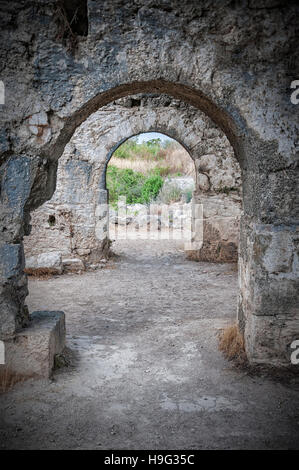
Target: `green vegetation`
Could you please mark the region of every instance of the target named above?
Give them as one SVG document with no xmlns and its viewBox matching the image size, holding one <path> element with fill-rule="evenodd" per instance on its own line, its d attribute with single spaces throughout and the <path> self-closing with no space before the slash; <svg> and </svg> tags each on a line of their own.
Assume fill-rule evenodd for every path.
<svg viewBox="0 0 299 470">
<path fill-rule="evenodd" d="M 160 138 L 149 140 L 138 144 L 137 137 L 129 139 L 122 144 L 117 149 L 114 153 L 114 157 L 122 159 L 135 159 L 137 154 L 139 158 L 149 159 L 147 160 L 163 159 L 163 149 L 167 148 L 169 145 L 168 141 L 162 142 Z"/>
<path fill-rule="evenodd" d="M 174 177 L 186 175 L 194 175 L 195 168 L 193 162 L 187 152 L 177 143 L 170 139 L 163 141 L 159 138 L 138 143 L 138 138 L 134 137 L 127 140 L 117 148 L 112 157 L 108 166 L 106 178 L 107 188 L 109 191 L 109 202 L 115 207 L 120 196 L 125 196 L 128 205 L 137 203 L 146 204 L 156 200 L 164 204 L 168 204 L 182 200 L 189 202 L 192 197 L 192 188 L 183 191 L 175 183 L 164 185 L 165 178 L 169 176 Z"/>
<path fill-rule="evenodd" d="M 110 165 L 114 166 L 121 169 L 131 169 L 148 176 L 153 171 L 163 177 L 170 176 L 195 175 L 195 168 L 194 163 L 188 154 L 181 145 L 171 139 L 167 140 L 156 139 L 152 139 L 146 142 L 137 143 L 139 138 L 135 137 L 127 140 L 116 149 L 110 161 Z"/>
<path fill-rule="evenodd" d="M 144 202 L 148 203 L 151 201 L 156 199 L 163 185 L 163 180 L 161 176 L 156 174 L 156 175 L 149 176 L 145 181 L 141 191 L 141 201 L 138 202 L 140 202 L 144 201 Z"/>
<path fill-rule="evenodd" d="M 163 185 L 163 178 L 158 174 L 151 174 L 147 176 L 135 171 L 131 169 L 120 169 L 114 166 L 109 166 L 107 170 L 107 187 L 109 191 L 109 200 L 112 205 L 116 205 L 118 200 L 119 196 L 125 196 L 128 204 L 142 203 L 140 204 L 148 203 L 156 198 Z"/>
</svg>

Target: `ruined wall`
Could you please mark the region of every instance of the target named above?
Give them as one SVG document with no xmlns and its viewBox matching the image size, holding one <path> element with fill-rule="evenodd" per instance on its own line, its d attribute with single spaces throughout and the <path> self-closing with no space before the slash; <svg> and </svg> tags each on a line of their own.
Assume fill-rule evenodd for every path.
<svg viewBox="0 0 299 470">
<path fill-rule="evenodd" d="M 237 261 L 239 219 L 241 212 L 241 178 L 239 166 L 228 140 L 221 130 L 206 116 L 195 108 L 165 96 L 146 96 L 138 95 L 131 98 L 119 100 L 95 113 L 78 128 L 59 161 L 56 190 L 51 200 L 31 214 L 32 233 L 24 241 L 27 268 L 41 267 L 55 268 L 57 263 L 56 256 L 40 257 L 40 253 L 61 253 L 61 264 L 70 264 L 70 259 L 81 259 L 87 266 L 100 261 L 106 248 L 105 240 L 108 235 L 108 218 L 99 218 L 96 209 L 100 194 L 104 197 L 107 164 L 115 148 L 125 139 L 142 131 L 160 131 L 179 140 L 187 149 L 196 166 L 196 184 L 197 202 L 204 204 L 204 218 L 208 220 L 209 229 L 204 231 L 206 241 L 210 240 L 213 232 L 214 247 L 197 253 L 196 259 L 212 261 Z M 226 250 L 224 255 L 221 245 L 230 243 L 233 247 L 230 253 Z M 73 267 L 82 270 L 82 264 L 73 262 Z M 200 198 L 204 194 L 217 197 L 210 201 L 210 197 Z"/>
<path fill-rule="evenodd" d="M 110 2 L 95 0 L 87 1 L 86 32 L 70 34 L 62 28 L 56 1 L 37 0 L 30 2 L 1 2 L 1 79 L 5 85 L 5 104 L 1 109 L 0 149 L 1 153 L 1 269 L 0 310 L 1 338 L 10 337 L 30 320 L 25 302 L 27 291 L 22 240 L 30 232 L 29 213 L 51 198 L 55 190 L 57 162 L 76 128 L 94 112 L 119 98 L 139 93 L 153 93 L 166 94 L 196 107 L 209 116 L 225 133 L 234 149 L 242 171 L 244 215 L 241 219 L 239 324 L 245 335 L 246 348 L 250 361 L 286 365 L 290 364 L 291 342 L 299 337 L 298 304 L 294 289 L 298 282 L 298 206 L 297 201 L 298 141 L 298 107 L 290 100 L 292 80 L 298 79 L 298 7 L 294 1 L 264 0 L 243 2 L 175 0 L 170 3 L 134 0 Z M 285 261 L 276 263 L 277 253 L 284 253 Z"/>
</svg>

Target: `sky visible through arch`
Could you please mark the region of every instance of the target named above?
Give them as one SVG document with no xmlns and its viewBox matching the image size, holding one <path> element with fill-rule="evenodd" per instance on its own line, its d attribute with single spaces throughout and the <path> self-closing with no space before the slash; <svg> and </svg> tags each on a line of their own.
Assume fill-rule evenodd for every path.
<svg viewBox="0 0 299 470">
<path fill-rule="evenodd" d="M 149 140 L 160 138 L 160 140 L 163 142 L 167 141 L 171 141 L 175 140 L 169 137 L 164 134 L 156 132 L 148 132 L 146 133 L 142 133 L 137 136 L 137 142 L 140 143 L 145 142 Z"/>
</svg>

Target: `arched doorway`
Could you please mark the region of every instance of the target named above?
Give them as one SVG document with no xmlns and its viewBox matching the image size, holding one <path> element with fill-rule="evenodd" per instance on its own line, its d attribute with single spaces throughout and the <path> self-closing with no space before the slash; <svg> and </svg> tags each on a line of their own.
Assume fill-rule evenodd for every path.
<svg viewBox="0 0 299 470">
<path fill-rule="evenodd" d="M 250 359 L 260 362 L 271 361 L 271 348 L 262 347 L 260 333 L 270 320 L 268 315 L 263 315 L 262 311 L 265 305 L 261 300 L 264 296 L 268 298 L 269 291 L 280 281 L 276 278 L 270 279 L 267 266 L 263 259 L 257 259 L 253 257 L 253 247 L 251 241 L 252 231 L 256 231 L 256 208 L 264 199 L 260 193 L 262 186 L 258 189 L 252 185 L 252 178 L 257 176 L 252 167 L 251 155 L 259 149 L 259 142 L 239 116 L 231 115 L 228 111 L 214 103 L 200 91 L 185 85 L 159 80 L 145 82 L 134 82 L 116 87 L 100 94 L 91 99 L 70 117 L 65 122 L 54 144 L 46 144 L 42 152 L 43 156 L 48 159 L 48 164 L 42 171 L 46 178 L 46 183 L 42 188 L 37 186 L 34 178 L 27 181 L 31 192 L 23 202 L 26 206 L 27 211 L 38 206 L 53 194 L 55 187 L 55 175 L 58 159 L 61 155 L 65 146 L 78 126 L 91 114 L 101 107 L 115 99 L 134 93 L 153 93 L 166 93 L 193 105 L 207 114 L 225 133 L 232 145 L 242 170 L 243 188 L 243 200 L 244 216 L 241 225 L 241 258 L 239 280 L 240 287 L 239 324 L 245 335 L 246 348 Z M 12 301 L 18 322 L 25 324 L 24 295 Z M 253 288 L 256 283 L 260 285 L 267 278 L 268 283 L 267 292 L 262 293 L 259 289 L 259 295 L 252 298 Z M 288 343 L 284 347 L 282 356 L 288 362 L 290 341 L 294 334 L 290 331 Z M 263 267 L 259 280 L 255 275 L 261 262 Z M 261 233 L 257 233 L 258 243 L 265 239 L 263 235 L 264 227 Z M 18 264 L 17 270 L 22 277 L 22 264 Z M 288 232 L 282 236 L 291 237 L 291 233 Z M 271 240 L 269 239 L 269 249 L 271 252 Z M 274 363 L 277 360 L 277 353 L 275 353 Z M 270 340 L 273 330 L 268 339 Z M 279 343 L 276 348 L 280 349 Z"/>
<path fill-rule="evenodd" d="M 52 199 L 39 209 L 31 213 L 33 229 L 30 236 L 24 240 L 28 266 L 37 264 L 36 254 L 61 251 L 66 268 L 82 270 L 82 262 L 94 264 L 101 259 L 108 226 L 107 218 L 106 167 L 114 151 L 131 136 L 139 134 L 144 130 L 148 133 L 157 130 L 181 143 L 188 153 L 186 161 L 193 169 L 195 162 L 196 193 L 197 203 L 204 206 L 204 225 L 205 237 L 208 244 L 199 256 L 193 252 L 195 258 L 210 261 L 236 261 L 238 238 L 238 218 L 241 208 L 241 178 L 239 166 L 234 157 L 233 150 L 223 132 L 209 119 L 195 108 L 174 101 L 172 106 L 169 96 L 156 97 L 135 95 L 133 102 L 138 104 L 132 106 L 132 99 L 122 100 L 103 108 L 89 117 L 77 130 L 59 161 L 56 190 Z M 213 242 L 209 242 L 213 233 Z"/>
<path fill-rule="evenodd" d="M 116 149 L 109 153 L 105 172 L 109 203 L 109 238 L 117 240 L 142 240 L 150 239 L 162 240 L 179 239 L 187 245 L 187 238 L 191 244 L 192 212 L 192 202 L 193 194 L 197 187 L 195 164 L 191 156 L 181 144 L 162 133 L 154 132 L 147 132 L 131 137 L 118 145 Z"/>
</svg>

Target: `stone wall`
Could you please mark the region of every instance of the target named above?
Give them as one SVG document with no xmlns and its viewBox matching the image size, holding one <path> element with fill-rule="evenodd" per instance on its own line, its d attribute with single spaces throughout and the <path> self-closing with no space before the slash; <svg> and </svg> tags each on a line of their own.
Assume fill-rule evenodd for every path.
<svg viewBox="0 0 299 470">
<path fill-rule="evenodd" d="M 212 236 L 214 249 L 199 250 L 194 258 L 211 261 L 237 261 L 239 218 L 241 211 L 241 178 L 239 165 L 234 155 L 232 147 L 223 132 L 206 116 L 195 108 L 167 96 L 137 95 L 129 99 L 123 99 L 103 108 L 94 114 L 78 128 L 59 161 L 56 190 L 51 200 L 38 209 L 31 213 L 32 234 L 24 240 L 25 253 L 27 258 L 26 267 L 40 266 L 42 260 L 37 256 L 43 253 L 57 252 L 57 246 L 62 256 L 61 265 L 69 264 L 69 259 L 77 260 L 72 263 L 78 270 L 82 270 L 81 258 L 85 266 L 99 262 L 105 255 L 107 244 L 105 240 L 109 237 L 108 228 L 109 224 L 108 215 L 100 219 L 96 210 L 100 195 L 105 197 L 107 165 L 114 149 L 127 138 L 142 131 L 162 131 L 178 139 L 185 147 L 195 163 L 197 200 L 205 206 L 204 214 L 209 214 L 209 229 L 205 222 L 204 237 L 208 243 Z M 234 217 L 233 223 L 229 223 L 230 229 L 228 234 L 227 227 L 227 217 L 233 217 L 227 206 L 233 207 Z M 55 267 L 56 259 L 48 255 L 48 266 L 42 266 L 50 269 Z M 223 255 L 223 245 L 231 244 L 234 248 Z M 218 195 L 228 202 L 225 206 L 219 197 L 210 201 L 210 197 Z M 201 200 L 199 195 L 205 196 Z"/>
<path fill-rule="evenodd" d="M 187 254 L 188 258 L 199 261 L 218 262 L 238 262 L 239 233 L 240 216 L 241 214 L 240 199 L 238 195 L 233 195 L 227 196 L 222 194 L 214 195 L 208 195 L 194 194 L 194 203 L 202 204 L 202 246 L 196 250 L 190 250 Z"/>
</svg>

